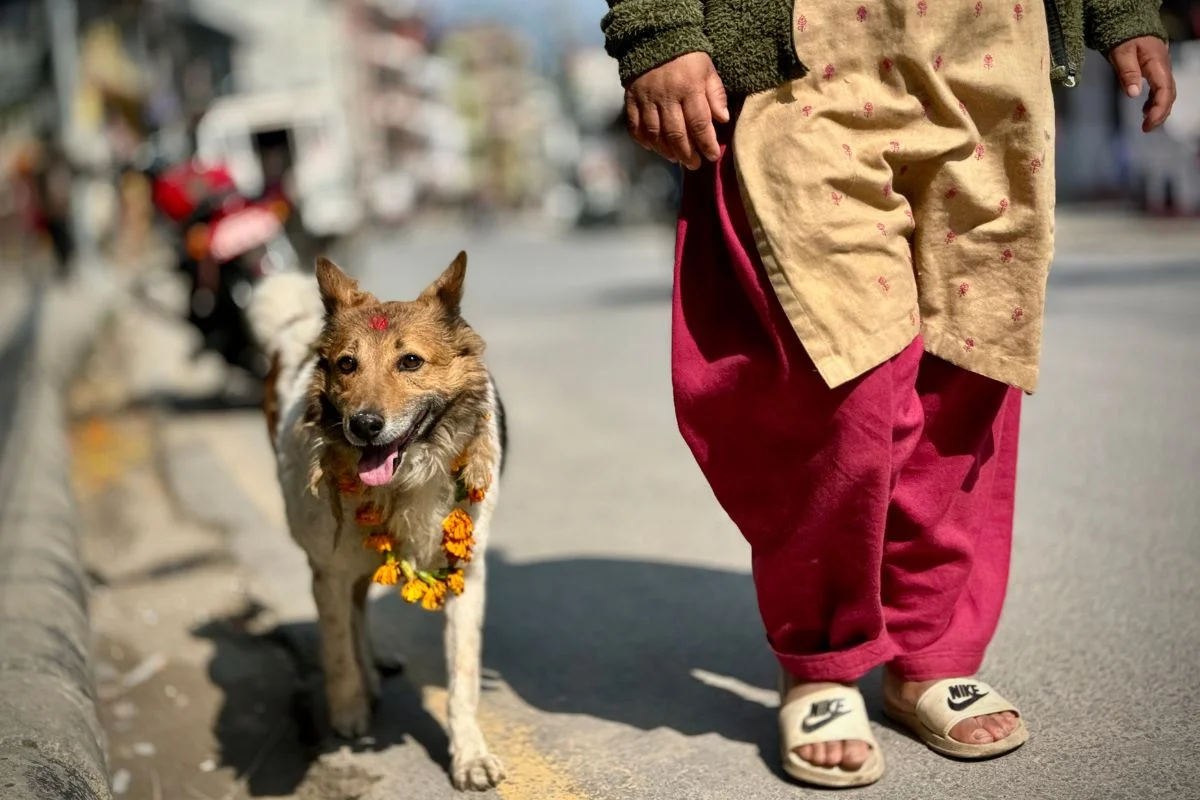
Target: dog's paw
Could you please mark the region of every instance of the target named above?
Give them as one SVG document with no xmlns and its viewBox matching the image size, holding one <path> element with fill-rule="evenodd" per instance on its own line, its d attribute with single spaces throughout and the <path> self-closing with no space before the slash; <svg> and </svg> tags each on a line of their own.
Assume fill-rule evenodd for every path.
<svg viewBox="0 0 1200 800">
<path fill-rule="evenodd" d="M 342 702 L 330 703 L 330 722 L 333 729 L 338 736 L 347 739 L 355 739 L 367 734 L 371 723 L 371 711 L 369 699 L 366 695 L 360 695 Z"/>
<path fill-rule="evenodd" d="M 481 756 L 471 758 L 453 759 L 451 769 L 453 782 L 456 789 L 463 791 L 485 791 L 498 785 L 506 778 L 506 773 L 501 761 L 493 755 L 485 753 Z"/>
</svg>

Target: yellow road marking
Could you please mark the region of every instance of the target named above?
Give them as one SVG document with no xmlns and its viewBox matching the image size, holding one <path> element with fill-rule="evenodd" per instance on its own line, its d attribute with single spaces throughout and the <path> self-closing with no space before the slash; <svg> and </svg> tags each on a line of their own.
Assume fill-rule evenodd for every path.
<svg viewBox="0 0 1200 800">
<path fill-rule="evenodd" d="M 504 764 L 509 777 L 495 789 L 502 800 L 590 800 L 553 759 L 539 750 L 533 742 L 533 729 L 528 726 L 511 724 L 482 703 L 479 712 L 479 722 L 491 750 Z M 446 689 L 439 687 L 424 687 L 423 697 L 425 708 L 445 727 Z"/>
</svg>

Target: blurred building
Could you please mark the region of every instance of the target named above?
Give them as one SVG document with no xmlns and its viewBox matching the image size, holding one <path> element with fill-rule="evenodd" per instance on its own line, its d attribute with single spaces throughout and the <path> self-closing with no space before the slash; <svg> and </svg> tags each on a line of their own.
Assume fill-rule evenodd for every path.
<svg viewBox="0 0 1200 800">
<path fill-rule="evenodd" d="M 498 25 L 480 24 L 461 27 L 445 34 L 438 51 L 456 67 L 452 103 L 466 126 L 474 202 L 478 207 L 508 211 L 540 211 L 546 192 L 556 183 L 555 167 L 547 156 L 547 138 L 569 121 L 557 90 L 548 77 L 535 71 L 530 59 L 531 45 L 520 32 Z"/>
<path fill-rule="evenodd" d="M 329 0 L 190 0 L 209 19 L 236 33 L 229 76 L 220 94 L 209 103 L 195 126 L 196 152 L 203 158 L 226 163 L 241 191 L 252 196 L 268 191 L 280 191 L 292 201 L 296 213 L 289 217 L 289 231 L 305 259 L 335 238 L 353 233 L 362 221 L 355 93 L 356 78 L 351 3 Z"/>
<path fill-rule="evenodd" d="M 520 32 L 495 24 L 460 24 L 436 31 L 431 25 L 427 5 L 409 0 L 350 0 L 354 30 L 355 94 L 364 169 L 364 191 L 375 219 L 394 223 L 420 211 L 469 209 L 509 213 L 542 213 L 548 194 L 560 179 L 562 147 L 555 144 L 573 136 L 573 124 L 550 77 L 539 72 L 531 60 L 532 45 Z"/>
<path fill-rule="evenodd" d="M 354 0 L 355 57 L 358 76 L 356 91 L 364 169 L 363 187 L 375 219 L 388 222 L 402 221 L 420 207 L 447 207 L 461 204 L 471 191 L 466 130 L 450 99 L 455 76 L 454 65 L 432 52 L 428 21 L 416 3 L 379 0 Z"/>
<path fill-rule="evenodd" d="M 89 248 L 117 236 L 125 216 L 120 173 L 149 133 L 163 125 L 181 124 L 189 107 L 203 106 L 212 98 L 212 86 L 228 75 L 232 36 L 196 17 L 186 0 L 10 0 L 0 6 L 0 178 L 0 215 L 10 227 L 14 199 L 13 154 L 18 153 L 22 168 L 55 175 L 52 191 L 34 192 L 33 205 L 46 206 L 50 198 L 73 207 L 74 238 Z M 58 215 L 59 211 L 43 206 L 30 216 Z M 207 82 L 194 80 L 199 72 L 209 77 Z"/>
</svg>

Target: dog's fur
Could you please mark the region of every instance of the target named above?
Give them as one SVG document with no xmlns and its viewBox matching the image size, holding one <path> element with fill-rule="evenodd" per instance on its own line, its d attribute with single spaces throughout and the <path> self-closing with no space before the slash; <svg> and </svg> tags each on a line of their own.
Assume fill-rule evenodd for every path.
<svg viewBox="0 0 1200 800">
<path fill-rule="evenodd" d="M 466 258 L 463 253 L 414 302 L 380 302 L 328 260 L 318 259 L 315 280 L 298 274 L 274 275 L 259 286 L 249 315 L 256 334 L 272 362 L 264 405 L 292 536 L 307 553 L 312 571 L 330 716 L 335 732 L 348 738 L 366 734 L 379 683 L 364 620 L 367 591 L 380 556 L 365 549 L 354 517 L 356 505 L 368 499 L 384 508 L 385 524 L 397 541 L 397 554 L 428 570 L 444 566 L 441 522 L 455 504 L 455 482 L 450 465 L 464 451 L 469 455 L 463 475 L 468 486 L 489 487 L 483 502 L 470 506 L 476 536 L 475 556 L 465 567 L 465 592 L 447 600 L 445 644 L 449 678 L 448 727 L 454 784 L 461 789 L 485 790 L 504 779 L 503 766 L 489 751 L 476 716 L 480 685 L 481 632 L 485 601 L 485 555 L 505 443 L 503 409 L 482 358 L 485 343 L 460 316 Z M 354 430 L 350 418 L 364 410 L 384 418 L 377 440 L 399 447 L 398 466 L 384 485 L 366 487 L 363 497 L 342 498 L 336 479 L 355 472 L 366 443 Z"/>
</svg>

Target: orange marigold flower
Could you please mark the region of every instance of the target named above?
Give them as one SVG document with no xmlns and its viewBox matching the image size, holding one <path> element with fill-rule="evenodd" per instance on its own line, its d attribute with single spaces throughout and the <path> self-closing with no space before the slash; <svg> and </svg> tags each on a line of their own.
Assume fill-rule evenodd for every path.
<svg viewBox="0 0 1200 800">
<path fill-rule="evenodd" d="M 462 471 L 466 466 L 469 459 L 469 452 L 465 449 L 451 462 L 450 469 L 452 474 L 456 474 Z"/>
<path fill-rule="evenodd" d="M 461 542 L 471 538 L 473 534 L 473 520 L 463 509 L 455 508 L 443 521 L 442 526 L 445 540 Z"/>
<path fill-rule="evenodd" d="M 400 570 L 398 565 L 394 561 L 390 561 L 382 565 L 376 570 L 372 578 L 373 582 L 385 585 L 395 585 L 398 583 Z"/>
<path fill-rule="evenodd" d="M 377 532 L 364 537 L 363 542 L 364 548 L 382 553 L 393 551 L 393 539 L 389 534 Z"/>
<path fill-rule="evenodd" d="M 487 490 L 486 488 L 480 488 L 470 487 L 467 496 L 470 502 L 476 504 L 480 503 L 485 499 Z"/>
<path fill-rule="evenodd" d="M 409 603 L 416 603 L 422 600 L 428 591 L 428 585 L 417 577 L 406 582 L 401 588 L 400 593 L 402 599 Z"/>
<path fill-rule="evenodd" d="M 421 600 L 422 607 L 426 610 L 433 611 L 439 610 L 444 606 L 446 598 L 446 585 L 441 583 L 430 585 Z"/>
<path fill-rule="evenodd" d="M 355 476 L 349 475 L 344 475 L 336 478 L 336 486 L 339 493 L 346 496 L 356 496 L 362 493 L 364 486 Z"/>
<path fill-rule="evenodd" d="M 470 561 L 473 553 L 473 547 L 474 543 L 472 539 L 469 539 L 461 541 L 447 540 L 443 542 L 443 549 L 447 556 L 453 559 L 466 562 Z"/>
<path fill-rule="evenodd" d="M 383 510 L 377 505 L 373 503 L 365 503 L 356 510 L 355 518 L 358 525 L 366 527 L 380 525 L 383 521 Z"/>
<path fill-rule="evenodd" d="M 464 573 L 462 569 L 455 569 L 446 578 L 445 584 L 449 591 L 456 595 L 461 595 L 465 589 L 465 584 Z"/>
</svg>

